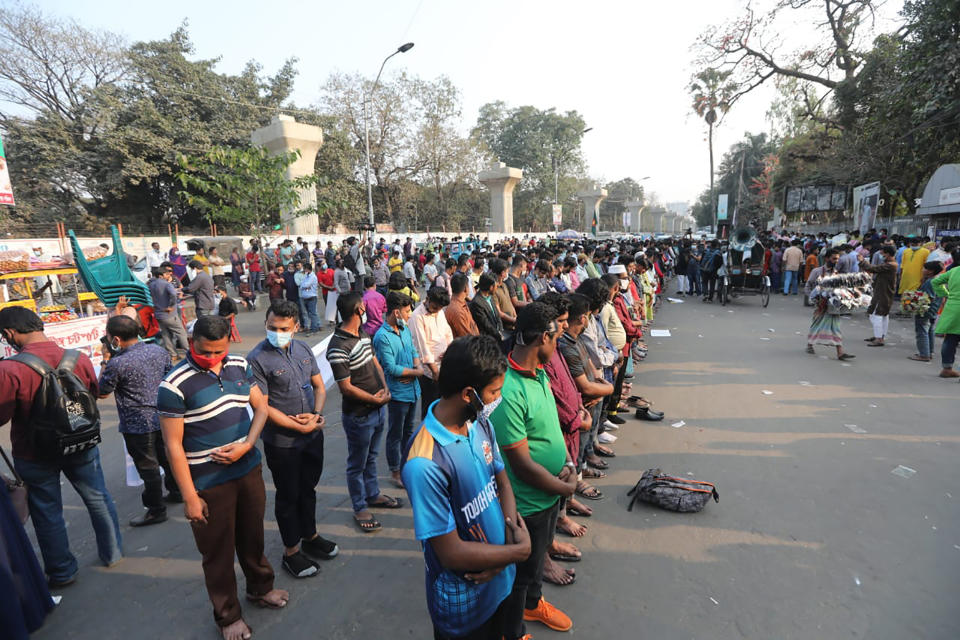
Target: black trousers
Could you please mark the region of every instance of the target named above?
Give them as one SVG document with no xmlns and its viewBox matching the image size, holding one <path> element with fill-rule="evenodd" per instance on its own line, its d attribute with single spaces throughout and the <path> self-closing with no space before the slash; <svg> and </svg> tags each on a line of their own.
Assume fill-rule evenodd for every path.
<svg viewBox="0 0 960 640">
<path fill-rule="evenodd" d="M 506 605 L 510 596 L 507 597 L 501 603 L 492 615 L 479 627 L 464 635 L 458 636 L 451 636 L 443 633 L 434 626 L 434 640 L 501 640 L 503 636 L 503 628 Z"/>
<path fill-rule="evenodd" d="M 623 386 L 626 374 L 626 368 L 627 360 L 622 360 L 616 377 L 614 381 L 614 391 L 608 399 L 607 402 L 607 413 L 609 414 L 616 413 L 618 407 L 621 401 Z"/>
<path fill-rule="evenodd" d="M 275 487 L 275 516 L 284 546 L 295 547 L 303 539 L 312 538 L 316 533 L 316 495 L 315 488 L 322 474 L 324 457 L 324 434 L 320 430 L 306 446 L 296 447 L 278 447 L 264 442 L 265 459 L 272 475 Z"/>
<path fill-rule="evenodd" d="M 713 299 L 715 293 L 717 278 L 716 272 L 703 272 L 702 276 L 703 284 L 703 290 L 704 296 L 711 300 Z"/>
<path fill-rule="evenodd" d="M 153 514 L 161 514 L 166 512 L 166 507 L 163 501 L 163 485 L 171 494 L 180 495 L 167 459 L 161 431 L 155 431 L 147 433 L 122 433 L 126 448 L 132 459 L 139 475 L 144 482 L 144 489 L 142 495 L 143 505 Z M 165 474 L 162 480 L 160 472 L 161 467 Z"/>
<path fill-rule="evenodd" d="M 523 618 L 524 609 L 535 609 L 542 596 L 542 583 L 545 555 L 548 548 L 553 540 L 559 513 L 559 502 L 548 509 L 523 517 L 531 538 L 531 552 L 526 561 L 516 564 L 516 575 L 512 591 L 505 601 L 504 637 L 510 640 L 522 637 L 525 633 Z"/>
<path fill-rule="evenodd" d="M 420 400 L 421 406 L 421 418 L 425 418 L 430 405 L 439 398 L 439 392 L 438 383 L 434 380 L 422 375 L 419 379 L 421 391 L 421 396 Z"/>
</svg>

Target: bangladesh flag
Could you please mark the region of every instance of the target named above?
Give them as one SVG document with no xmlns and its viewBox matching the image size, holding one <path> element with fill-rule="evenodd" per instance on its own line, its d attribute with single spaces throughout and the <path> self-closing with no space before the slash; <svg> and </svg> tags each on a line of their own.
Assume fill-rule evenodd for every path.
<svg viewBox="0 0 960 640">
<path fill-rule="evenodd" d="M 595 210 L 592 217 L 591 226 L 591 234 L 596 237 L 598 233 L 599 219 L 599 211 Z"/>
</svg>

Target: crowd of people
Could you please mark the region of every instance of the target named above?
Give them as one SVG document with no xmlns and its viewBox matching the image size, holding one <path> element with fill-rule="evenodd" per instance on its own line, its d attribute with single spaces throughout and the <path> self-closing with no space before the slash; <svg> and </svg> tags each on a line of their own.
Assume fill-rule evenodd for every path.
<svg viewBox="0 0 960 640">
<path fill-rule="evenodd" d="M 601 492 L 593 483 L 615 464 L 617 434 L 629 417 L 646 422 L 664 418 L 639 391 L 639 376 L 648 348 L 644 339 L 672 273 L 677 273 L 680 292 L 712 300 L 728 247 L 697 239 L 562 243 L 513 238 L 494 245 L 474 237 L 458 255 L 442 242 L 391 244 L 360 236 L 337 246 L 286 240 L 271 251 L 253 240 L 248 251 L 232 250 L 230 280 L 240 301 L 252 312 L 261 291 L 267 294 L 262 340 L 244 357 L 229 352 L 236 330 L 237 301 L 228 292 L 222 261 L 213 250 L 186 259 L 175 250 L 150 257 L 157 340 L 145 340 L 141 316 L 122 305 L 107 322 L 103 365 L 98 377 L 88 357 L 66 351 L 45 336 L 41 318 L 21 306 L 0 310 L 0 334 L 21 357 L 0 361 L 0 424 L 12 423 L 13 465 L 27 486 L 29 509 L 44 565 L 41 570 L 21 526 L 15 546 L 20 557 L 21 635 L 40 625 L 50 606 L 48 592 L 74 583 L 80 570 L 68 542 L 58 479 L 63 472 L 89 510 L 101 561 L 108 567 L 123 559 L 118 514 L 104 480 L 96 442 L 69 456 L 50 450 L 36 437 L 40 393 L 59 366 L 61 382 L 70 376 L 74 398 L 114 398 L 123 441 L 143 482 L 143 513 L 129 521 L 131 528 L 162 524 L 169 504 L 182 503 L 198 550 L 215 621 L 226 640 L 250 638 L 252 631 L 243 619 L 234 570 L 235 556 L 246 579 L 245 599 L 263 608 L 283 608 L 291 594 L 275 586 L 273 566 L 264 554 L 264 458 L 275 486 L 274 513 L 283 548 L 280 566 L 298 580 L 318 575 L 320 562 L 337 556 L 340 546 L 317 533 L 316 489 L 324 468 L 324 427 L 337 415 L 346 435 L 346 483 L 356 528 L 365 534 L 379 531 L 386 512 L 404 507 L 404 496 L 383 493 L 377 468 L 382 447 L 393 488 L 406 494 L 425 558 L 427 607 L 436 638 L 526 638 L 532 621 L 563 632 L 573 626 L 570 617 L 543 597 L 542 584 L 573 585 L 577 573 L 565 564 L 584 559 L 577 546 L 554 535 L 582 536 Z M 861 238 L 764 234 L 764 269 L 786 296 L 831 274 L 863 269 L 875 275 L 872 345 L 883 346 L 893 293 L 917 288 L 948 299 L 935 328 L 936 312 L 917 318 L 918 360 L 930 360 L 935 334 L 945 334 L 943 376 L 957 377 L 952 358 L 959 340 L 956 254 L 950 245 L 928 251 L 917 238 L 899 239 L 873 233 Z M 319 300 L 334 329 L 325 355 L 340 393 L 340 407 L 332 408 L 314 351 L 301 337 L 320 330 Z M 810 343 L 832 344 L 844 360 L 838 320 L 816 308 Z M 184 296 L 192 296 L 197 320 L 184 323 Z"/>
</svg>

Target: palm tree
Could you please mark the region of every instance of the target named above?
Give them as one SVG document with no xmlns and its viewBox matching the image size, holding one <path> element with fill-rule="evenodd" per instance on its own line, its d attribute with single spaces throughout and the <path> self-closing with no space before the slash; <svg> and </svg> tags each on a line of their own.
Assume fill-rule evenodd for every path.
<svg viewBox="0 0 960 640">
<path fill-rule="evenodd" d="M 692 107 L 695 113 L 707 122 L 709 130 L 708 134 L 710 163 L 710 200 L 713 219 L 713 231 L 717 233 L 717 215 L 714 188 L 714 164 L 712 138 L 714 125 L 717 123 L 718 113 L 724 114 L 730 109 L 729 99 L 735 90 L 734 82 L 728 82 L 731 72 L 710 68 L 706 68 L 693 76 L 689 88 L 693 98 Z"/>
</svg>

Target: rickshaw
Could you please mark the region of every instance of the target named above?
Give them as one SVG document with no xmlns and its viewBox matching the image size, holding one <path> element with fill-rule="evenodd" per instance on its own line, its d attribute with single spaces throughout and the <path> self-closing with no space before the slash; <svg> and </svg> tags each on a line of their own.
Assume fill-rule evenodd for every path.
<svg viewBox="0 0 960 640">
<path fill-rule="evenodd" d="M 760 295 L 762 307 L 767 308 L 770 299 L 771 283 L 764 261 L 765 248 L 758 240 L 756 231 L 749 227 L 740 227 L 732 233 L 729 245 L 724 254 L 724 263 L 718 275 L 718 297 L 721 305 L 726 306 L 730 299 L 745 295 Z"/>
</svg>

